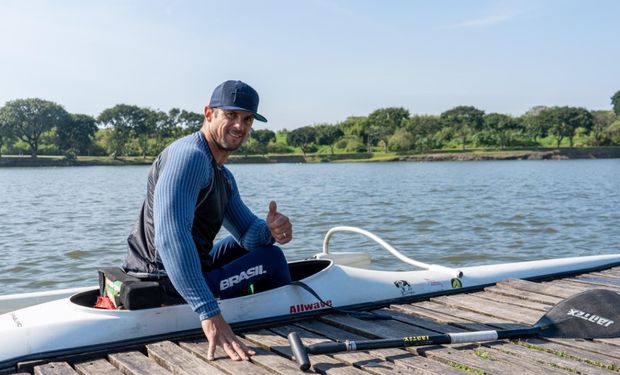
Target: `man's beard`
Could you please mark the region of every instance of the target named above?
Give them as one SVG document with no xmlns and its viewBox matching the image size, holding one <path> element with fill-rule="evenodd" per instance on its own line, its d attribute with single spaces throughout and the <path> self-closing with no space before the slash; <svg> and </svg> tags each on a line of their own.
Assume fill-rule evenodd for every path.
<svg viewBox="0 0 620 375">
<path fill-rule="evenodd" d="M 221 141 L 217 140 L 214 136 L 214 139 L 216 139 L 216 145 L 220 150 L 228 152 L 233 152 L 239 149 L 244 143 L 247 139 L 249 135 L 246 135 L 239 143 L 237 146 L 232 146 L 227 143 L 225 139 L 225 136 L 223 136 Z"/>
</svg>

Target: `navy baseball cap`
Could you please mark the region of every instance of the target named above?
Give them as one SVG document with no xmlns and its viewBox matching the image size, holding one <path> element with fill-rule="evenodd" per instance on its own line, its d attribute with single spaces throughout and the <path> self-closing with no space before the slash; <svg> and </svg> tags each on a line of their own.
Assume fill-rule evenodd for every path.
<svg viewBox="0 0 620 375">
<path fill-rule="evenodd" d="M 266 118 L 258 113 L 257 113 L 259 101 L 258 93 L 249 85 L 241 81 L 230 80 L 221 84 L 214 89 L 209 105 L 212 108 L 218 108 L 226 110 L 233 110 L 251 112 L 256 120 L 263 122 L 267 122 Z"/>
</svg>

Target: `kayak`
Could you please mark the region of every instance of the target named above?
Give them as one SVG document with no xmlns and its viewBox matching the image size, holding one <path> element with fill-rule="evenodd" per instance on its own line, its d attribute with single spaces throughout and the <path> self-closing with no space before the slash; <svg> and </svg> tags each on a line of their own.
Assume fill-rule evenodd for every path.
<svg viewBox="0 0 620 375">
<path fill-rule="evenodd" d="M 507 278 L 534 279 L 550 278 L 611 267 L 620 264 L 620 254 L 574 257 L 465 267 L 456 269 L 422 263 L 405 257 L 382 240 L 377 241 L 400 259 L 424 269 L 405 271 L 389 271 L 373 270 L 335 263 L 327 250 L 328 237 L 335 232 L 327 232 L 323 255 L 313 259 L 290 262 L 289 267 L 293 280 L 302 281 L 302 285 L 292 284 L 254 294 L 218 301 L 222 314 L 234 329 L 247 329 L 296 320 L 338 310 L 366 310 L 398 303 L 405 303 L 440 295 L 466 292 L 480 289 Z M 134 310 L 107 310 L 93 307 L 99 293 L 99 288 L 88 288 L 69 296 L 11 311 L 0 315 L 0 370 L 12 367 L 21 362 L 46 359 L 86 352 L 114 350 L 129 345 L 200 333 L 200 323 L 196 314 L 185 304 Z M 337 230 L 351 230 L 348 226 Z"/>
</svg>

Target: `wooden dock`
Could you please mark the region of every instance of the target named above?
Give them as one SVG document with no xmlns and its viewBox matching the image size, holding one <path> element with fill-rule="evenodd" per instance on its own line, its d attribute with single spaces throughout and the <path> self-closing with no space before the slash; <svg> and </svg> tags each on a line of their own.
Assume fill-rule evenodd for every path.
<svg viewBox="0 0 620 375">
<path fill-rule="evenodd" d="M 394 305 L 380 310 L 388 313 L 393 318 L 388 320 L 362 320 L 343 314 L 333 314 L 291 324 L 253 331 L 239 333 L 240 337 L 258 353 L 250 362 L 238 362 L 227 359 L 220 349 L 217 360 L 206 361 L 207 343 L 203 340 L 164 341 L 137 347 L 92 358 L 65 362 L 22 364 L 13 371 L 0 372 L 0 375 L 17 373 L 46 375 L 93 374 L 101 375 L 124 374 L 128 375 L 189 374 L 285 374 L 300 373 L 292 357 L 286 336 L 290 331 L 298 331 L 306 345 L 328 340 L 382 338 L 494 329 L 504 329 L 533 324 L 552 306 L 563 299 L 587 289 L 602 288 L 620 291 L 620 266 L 610 269 L 541 283 L 510 279 L 479 292 L 438 297 L 410 304 Z M 604 339 L 588 340 L 532 338 L 512 341 L 504 340 L 484 343 L 415 347 L 404 349 L 389 349 L 311 356 L 312 367 L 310 372 L 325 374 L 585 374 L 611 374 L 620 372 L 620 339 Z"/>
</svg>

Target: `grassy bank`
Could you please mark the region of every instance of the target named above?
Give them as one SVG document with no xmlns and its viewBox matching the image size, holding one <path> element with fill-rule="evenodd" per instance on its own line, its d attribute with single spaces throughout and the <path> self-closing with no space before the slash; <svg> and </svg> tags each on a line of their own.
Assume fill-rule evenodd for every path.
<svg viewBox="0 0 620 375">
<path fill-rule="evenodd" d="M 305 156 L 296 154 L 286 155 L 252 155 L 246 156 L 233 154 L 228 163 L 241 163 L 245 164 L 260 163 L 309 163 L 332 162 L 382 162 L 405 161 L 457 161 L 480 160 L 548 160 L 620 158 L 620 147 L 589 147 L 587 148 L 561 148 L 557 149 L 549 148 L 506 150 L 471 149 L 467 150 L 447 150 L 410 154 L 386 153 L 381 152 L 369 153 L 309 154 Z M 60 156 L 43 156 L 33 159 L 29 157 L 7 155 L 0 157 L 0 167 L 72 166 L 107 165 L 113 166 L 134 165 L 150 165 L 154 157 L 125 157 L 114 159 L 107 157 L 79 157 L 75 160 L 67 160 Z"/>
</svg>

